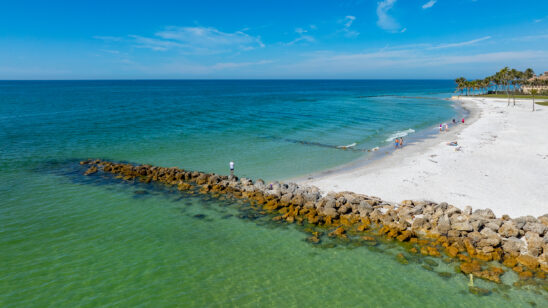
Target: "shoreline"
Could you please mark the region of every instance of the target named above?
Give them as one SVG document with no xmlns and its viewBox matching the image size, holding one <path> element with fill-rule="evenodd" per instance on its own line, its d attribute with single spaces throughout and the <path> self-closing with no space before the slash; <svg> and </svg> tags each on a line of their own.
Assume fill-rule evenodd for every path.
<svg viewBox="0 0 548 308">
<path fill-rule="evenodd" d="M 491 208 L 498 216 L 507 214 L 513 217 L 528 215 L 540 216 L 548 213 L 548 192 L 542 192 L 541 186 L 531 186 L 535 181 L 539 185 L 548 182 L 548 171 L 543 175 L 541 170 L 548 170 L 548 143 L 539 136 L 544 131 L 548 131 L 548 107 L 537 105 L 537 112 L 531 113 L 531 100 L 516 99 L 516 107 L 507 107 L 507 100 L 490 98 L 461 96 L 458 101 L 469 113 L 464 125 L 460 124 L 451 128 L 449 132 L 408 144 L 403 149 L 390 152 L 376 159 L 366 158 L 336 168 L 294 179 L 299 185 L 313 185 L 324 191 L 349 191 L 378 196 L 390 202 L 397 203 L 407 199 L 440 202 L 448 202 L 460 208 L 471 205 L 474 209 L 483 208 Z M 456 140 L 463 150 L 457 152 L 445 143 Z M 523 196 L 532 192 L 533 197 L 528 200 Z M 453 102 L 458 97 L 452 97 Z"/>
<path fill-rule="evenodd" d="M 465 113 L 460 112 L 456 108 L 456 115 L 464 116 L 465 120 L 464 126 L 459 120 L 456 126 L 451 125 L 449 131 L 440 135 L 436 127 L 431 127 L 422 129 L 411 135 L 405 136 L 405 145 L 403 149 L 395 150 L 392 143 L 380 147 L 377 151 L 369 153 L 360 158 L 347 163 L 324 170 L 322 170 L 296 177 L 280 180 L 284 182 L 292 182 L 305 185 L 315 185 L 310 183 L 312 182 L 324 179 L 331 176 L 336 176 L 359 169 L 366 168 L 370 166 L 376 166 L 393 156 L 402 155 L 406 154 L 419 152 L 434 145 L 441 140 L 449 139 L 463 129 L 477 120 L 480 112 L 473 103 L 469 102 L 456 101 L 451 98 L 445 99 L 460 104 L 459 108 Z M 448 119 L 447 123 L 451 124 Z"/>
</svg>

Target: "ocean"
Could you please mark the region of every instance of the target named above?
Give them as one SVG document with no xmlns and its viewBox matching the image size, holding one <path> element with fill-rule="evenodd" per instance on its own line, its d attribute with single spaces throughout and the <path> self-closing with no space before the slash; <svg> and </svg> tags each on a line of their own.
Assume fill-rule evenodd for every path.
<svg viewBox="0 0 548 308">
<path fill-rule="evenodd" d="M 454 90 L 453 80 L 126 80 L 122 81 L 0 81 L 0 282 L 0 307 L 147 306 L 259 306 L 263 307 L 340 306 L 436 307 L 441 306 L 528 306 L 546 301 L 546 294 L 535 289 L 510 287 L 516 275 L 506 274 L 502 286 L 476 280 L 476 285 L 492 290 L 490 295 L 479 297 L 468 292 L 468 278 L 454 271 L 455 263 L 409 255 L 410 264 L 400 264 L 395 256 L 406 251 L 395 243 L 382 242 L 377 246 L 353 246 L 333 241 L 317 246 L 306 242 L 307 232 L 298 226 L 275 223 L 268 217 L 256 217 L 245 203 L 214 199 L 207 196 L 186 196 L 165 187 L 147 184 L 131 184 L 98 176 L 84 177 L 78 161 L 92 158 L 229 174 L 228 163 L 234 161 L 237 176 L 268 181 L 284 181 L 347 164 L 372 155 L 371 149 L 389 147 L 395 137 L 409 138 L 434 130 L 439 124 L 461 116 L 463 111 L 446 99 Z M 356 144 L 346 151 L 337 147 Z"/>
</svg>

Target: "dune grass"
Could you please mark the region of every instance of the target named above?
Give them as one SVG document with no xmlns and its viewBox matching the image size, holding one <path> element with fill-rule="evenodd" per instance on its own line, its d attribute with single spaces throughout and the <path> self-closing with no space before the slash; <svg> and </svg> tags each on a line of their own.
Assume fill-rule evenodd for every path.
<svg viewBox="0 0 548 308">
<path fill-rule="evenodd" d="M 541 102 L 536 102 L 535 104 L 541 105 L 544 106 L 548 106 L 548 101 L 543 101 Z"/>
</svg>

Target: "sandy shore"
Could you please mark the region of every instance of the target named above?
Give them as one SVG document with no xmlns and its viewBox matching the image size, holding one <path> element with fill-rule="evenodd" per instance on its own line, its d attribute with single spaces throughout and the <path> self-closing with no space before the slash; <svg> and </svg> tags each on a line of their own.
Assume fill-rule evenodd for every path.
<svg viewBox="0 0 548 308">
<path fill-rule="evenodd" d="M 416 200 L 428 200 L 436 202 L 447 202 L 461 208 L 469 205 L 475 208 L 491 208 L 497 216 L 507 214 L 513 217 L 528 215 L 539 216 L 548 213 L 548 107 L 536 105 L 536 112 L 531 112 L 531 100 L 516 100 L 516 107 L 507 107 L 507 99 L 461 98 L 462 103 L 471 113 L 466 123 L 425 141 L 407 146 L 369 164 L 336 170 L 313 176 L 299 182 L 303 184 L 314 185 L 325 191 L 349 191 L 377 196 L 385 200 L 396 202 L 409 199 Z M 461 151 L 456 151 L 455 147 L 446 145 L 452 141 L 457 141 Z"/>
</svg>

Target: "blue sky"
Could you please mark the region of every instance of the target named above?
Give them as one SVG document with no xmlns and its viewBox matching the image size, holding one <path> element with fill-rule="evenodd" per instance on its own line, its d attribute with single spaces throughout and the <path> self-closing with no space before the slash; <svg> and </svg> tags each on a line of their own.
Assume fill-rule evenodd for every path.
<svg viewBox="0 0 548 308">
<path fill-rule="evenodd" d="M 536 72 L 548 71 L 548 1 L 544 0 L 393 0 L 237 1 L 20 1 L 0 2 L 0 79 L 129 79 L 152 78 L 393 78 L 420 79 L 429 78 L 482 77 L 504 66 L 522 69 L 532 67 Z"/>
</svg>

